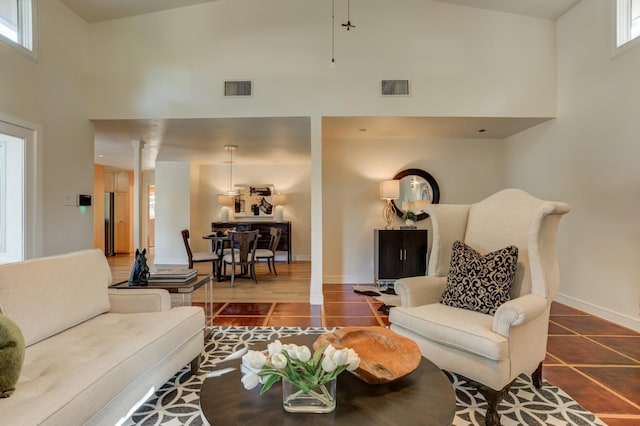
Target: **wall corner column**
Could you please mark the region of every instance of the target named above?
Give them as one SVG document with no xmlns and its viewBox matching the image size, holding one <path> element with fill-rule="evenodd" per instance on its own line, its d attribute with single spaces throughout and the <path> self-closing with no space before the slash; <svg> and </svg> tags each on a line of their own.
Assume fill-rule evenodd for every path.
<svg viewBox="0 0 640 426">
<path fill-rule="evenodd" d="M 322 186 L 322 117 L 315 116 L 311 118 L 311 272 L 310 295 L 310 304 L 315 305 L 322 305 L 324 301 L 323 294 L 323 252 L 322 201 L 323 197 Z"/>
<path fill-rule="evenodd" d="M 145 144 L 142 140 L 133 140 L 132 143 L 133 149 L 134 167 L 133 174 L 134 178 L 133 191 L 133 198 L 134 202 L 133 207 L 133 241 L 134 249 L 143 249 L 142 243 L 144 239 L 142 235 L 142 210 L 141 206 L 142 182 L 142 150 Z"/>
</svg>

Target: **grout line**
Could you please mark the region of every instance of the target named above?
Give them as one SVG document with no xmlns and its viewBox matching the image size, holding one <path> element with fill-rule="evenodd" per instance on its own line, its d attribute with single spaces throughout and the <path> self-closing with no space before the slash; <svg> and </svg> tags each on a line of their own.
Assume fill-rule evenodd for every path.
<svg viewBox="0 0 640 426">
<path fill-rule="evenodd" d="M 568 369 L 569 368 L 586 378 L 597 385 L 608 391 L 619 398 L 636 408 L 636 409 L 640 410 L 640 405 L 634 402 L 622 395 L 621 395 L 616 391 L 610 388 L 596 379 L 581 371 L 577 368 L 570 365 L 568 365 Z"/>
<path fill-rule="evenodd" d="M 265 326 L 269 323 L 272 314 L 275 309 L 276 303 L 274 302 L 275 303 L 271 303 L 269 310 L 266 315 L 262 325 Z"/>
</svg>

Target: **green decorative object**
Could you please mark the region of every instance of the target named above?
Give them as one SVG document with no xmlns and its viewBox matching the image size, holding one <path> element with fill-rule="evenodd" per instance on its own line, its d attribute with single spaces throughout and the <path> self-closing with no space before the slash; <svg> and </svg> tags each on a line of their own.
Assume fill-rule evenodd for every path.
<svg viewBox="0 0 640 426">
<path fill-rule="evenodd" d="M 6 316 L 0 314 L 0 398 L 5 398 L 11 396 L 15 390 L 23 365 L 25 353 L 25 342 L 22 332 L 16 324 Z"/>
</svg>

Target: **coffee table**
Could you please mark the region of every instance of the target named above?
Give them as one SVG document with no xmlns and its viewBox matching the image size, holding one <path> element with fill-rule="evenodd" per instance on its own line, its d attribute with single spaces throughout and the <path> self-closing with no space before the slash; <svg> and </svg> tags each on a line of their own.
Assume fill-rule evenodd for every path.
<svg viewBox="0 0 640 426">
<path fill-rule="evenodd" d="M 198 288 L 205 286 L 205 311 L 212 322 L 213 320 L 213 274 L 199 274 L 187 281 L 173 281 L 169 279 L 158 281 L 152 281 L 144 286 L 129 286 L 128 281 L 123 281 L 112 285 L 108 288 L 123 289 L 164 289 L 173 294 L 178 294 L 182 296 L 182 304 L 186 304 L 185 295 L 190 295 Z"/>
<path fill-rule="evenodd" d="M 241 383 L 240 359 L 230 360 L 216 365 L 216 370 L 232 367 L 236 369 L 217 377 L 206 378 L 200 391 L 200 403 L 203 419 L 214 425 L 232 425 L 249 424 L 270 425 L 347 425 L 351 426 L 390 425 L 431 425 L 438 426 L 451 425 L 455 412 L 455 393 L 452 385 L 443 372 L 429 360 L 423 358 L 417 369 L 409 375 L 390 383 L 379 385 L 369 385 L 346 371 L 337 378 L 337 403 L 335 412 L 324 414 L 290 413 L 284 411 L 282 404 L 282 390 L 280 381 L 263 395 L 259 395 L 260 386 L 246 391 Z M 318 335 L 301 335 L 280 339 L 284 343 L 294 343 L 311 347 Z M 251 349 L 261 350 L 266 348 L 266 342 Z"/>
</svg>

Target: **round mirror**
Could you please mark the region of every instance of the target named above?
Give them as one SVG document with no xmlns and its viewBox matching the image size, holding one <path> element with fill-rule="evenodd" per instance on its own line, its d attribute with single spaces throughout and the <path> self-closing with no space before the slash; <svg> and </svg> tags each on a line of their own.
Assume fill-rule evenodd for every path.
<svg viewBox="0 0 640 426">
<path fill-rule="evenodd" d="M 400 181 L 400 194 L 398 200 L 392 200 L 396 210 L 396 214 L 402 218 L 407 209 L 413 211 L 416 215 L 418 221 L 426 219 L 429 215 L 423 211 L 424 207 L 428 204 L 438 204 L 440 195 L 438 185 L 435 179 L 426 171 L 419 169 L 407 169 L 395 174 L 394 179 Z"/>
</svg>

